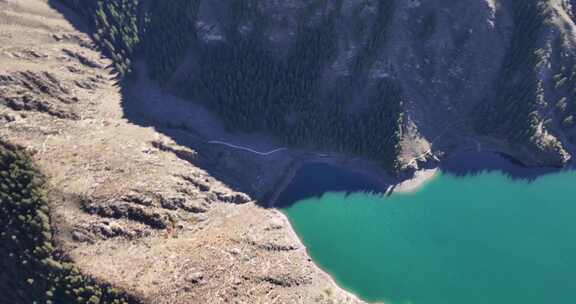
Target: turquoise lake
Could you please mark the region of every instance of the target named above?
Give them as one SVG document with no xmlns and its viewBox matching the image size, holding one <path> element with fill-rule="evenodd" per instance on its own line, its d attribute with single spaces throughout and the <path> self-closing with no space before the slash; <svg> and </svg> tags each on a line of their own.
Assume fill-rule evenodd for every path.
<svg viewBox="0 0 576 304">
<path fill-rule="evenodd" d="M 576 303 L 576 171 L 546 172 L 521 168 L 496 155 L 471 155 L 449 163 L 435 178 L 414 193 L 385 196 L 365 192 L 381 190 L 368 177 L 324 164 L 306 164 L 280 197 L 279 202 L 315 262 L 334 277 L 340 286 L 371 302 L 426 304 Z"/>
</svg>

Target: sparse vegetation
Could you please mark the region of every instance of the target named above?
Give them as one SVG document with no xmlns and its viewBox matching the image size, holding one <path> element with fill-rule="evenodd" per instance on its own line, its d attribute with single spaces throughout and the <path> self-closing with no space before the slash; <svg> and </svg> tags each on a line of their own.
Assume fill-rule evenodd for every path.
<svg viewBox="0 0 576 304">
<path fill-rule="evenodd" d="M 568 62 L 560 62 L 555 65 L 565 64 L 559 68 L 560 72 L 553 77 L 554 85 L 554 91 L 559 97 L 555 104 L 556 112 L 561 121 L 560 126 L 565 130 L 569 130 L 573 129 L 575 125 L 574 116 L 576 116 L 576 65 L 574 65 L 572 69 L 564 67 L 567 64 L 574 64 L 574 60 L 568 60 Z M 554 67 L 558 69 L 558 65 Z"/>
</svg>

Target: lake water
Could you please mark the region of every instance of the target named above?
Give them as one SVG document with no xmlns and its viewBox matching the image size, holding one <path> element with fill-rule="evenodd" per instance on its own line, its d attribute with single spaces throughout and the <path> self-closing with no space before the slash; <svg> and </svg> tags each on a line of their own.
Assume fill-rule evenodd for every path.
<svg viewBox="0 0 576 304">
<path fill-rule="evenodd" d="M 552 173 L 523 169 L 496 155 L 479 154 L 463 156 L 446 163 L 441 173 L 414 193 L 383 196 L 362 192 L 381 190 L 367 177 L 325 164 L 307 164 L 298 173 L 293 181 L 279 198 L 279 202 L 316 263 L 331 274 L 340 285 L 368 301 L 382 301 L 388 303 L 438 304 L 537 303 L 576 303 L 576 171 L 567 171 Z"/>
</svg>

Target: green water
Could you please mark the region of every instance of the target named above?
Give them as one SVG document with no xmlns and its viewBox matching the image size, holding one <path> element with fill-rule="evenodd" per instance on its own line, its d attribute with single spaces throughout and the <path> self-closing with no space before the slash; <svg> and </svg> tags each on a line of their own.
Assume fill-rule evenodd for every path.
<svg viewBox="0 0 576 304">
<path fill-rule="evenodd" d="M 340 285 L 368 301 L 383 301 L 388 303 L 438 304 L 513 303 L 576 303 L 576 172 L 570 171 L 546 175 L 531 181 L 523 179 L 512 180 L 498 170 L 460 177 L 445 173 L 440 174 L 417 192 L 409 194 L 394 194 L 387 197 L 359 192 L 326 192 L 320 196 L 299 200 L 293 205 L 283 208 L 316 263 L 331 274 Z M 300 185 L 287 189 L 284 200 L 289 200 L 298 192 L 318 184 L 320 168 L 307 168 L 295 183 Z M 344 176 L 340 176 L 344 183 L 357 182 L 358 178 Z M 330 173 L 322 174 L 336 180 L 335 174 Z"/>
</svg>

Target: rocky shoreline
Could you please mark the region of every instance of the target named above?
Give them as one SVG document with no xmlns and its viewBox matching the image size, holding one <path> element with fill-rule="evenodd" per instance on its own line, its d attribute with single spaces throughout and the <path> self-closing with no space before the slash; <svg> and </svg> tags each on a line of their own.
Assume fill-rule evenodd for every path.
<svg viewBox="0 0 576 304">
<path fill-rule="evenodd" d="M 341 287 L 332 276 L 329 272 L 323 269 L 319 266 L 313 262 L 316 270 L 322 273 L 329 278 L 330 282 L 335 286 L 339 293 L 342 293 L 346 298 L 350 299 L 350 303 L 366 303 L 357 296 L 357 295 Z M 274 210 L 278 217 L 279 217 L 289 225 L 289 229 L 288 230 L 291 237 L 297 239 L 300 247 L 305 251 L 308 257 L 307 249 L 297 234 L 286 215 L 279 210 Z"/>
</svg>

